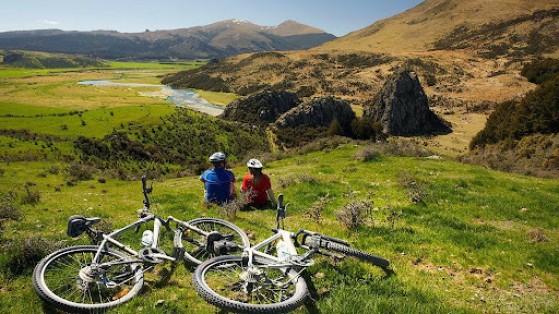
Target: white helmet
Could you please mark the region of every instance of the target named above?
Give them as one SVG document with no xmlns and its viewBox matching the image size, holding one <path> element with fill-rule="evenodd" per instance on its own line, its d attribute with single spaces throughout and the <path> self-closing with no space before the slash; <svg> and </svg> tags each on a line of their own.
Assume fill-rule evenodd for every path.
<svg viewBox="0 0 559 314">
<path fill-rule="evenodd" d="M 257 159 L 250 159 L 247 163 L 247 167 L 252 168 L 262 169 L 263 167 L 262 163 Z"/>
<path fill-rule="evenodd" d="M 213 163 L 214 162 L 221 162 L 226 160 L 226 155 L 222 152 L 216 152 L 209 157 L 209 161 Z"/>
</svg>

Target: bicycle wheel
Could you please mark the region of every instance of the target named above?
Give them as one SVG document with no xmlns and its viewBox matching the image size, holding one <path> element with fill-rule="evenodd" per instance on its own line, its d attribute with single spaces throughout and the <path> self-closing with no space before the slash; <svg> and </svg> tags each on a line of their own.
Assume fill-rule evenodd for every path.
<svg viewBox="0 0 559 314">
<path fill-rule="evenodd" d="M 197 218 L 186 223 L 206 232 L 206 234 L 214 231 L 231 238 L 226 241 L 232 242 L 239 246 L 240 249 L 236 252 L 229 252 L 234 255 L 242 253 L 242 249 L 250 246 L 249 239 L 245 232 L 237 226 L 227 221 L 215 218 Z M 195 265 L 199 265 L 205 261 L 218 255 L 217 254 L 206 250 L 207 239 L 205 235 L 190 229 L 179 234 L 180 240 L 185 251 L 184 258 L 191 263 Z"/>
<path fill-rule="evenodd" d="M 79 313 L 97 313 L 102 312 L 108 308 L 121 304 L 129 300 L 139 292 L 143 285 L 143 273 L 138 265 L 126 263 L 112 266 L 102 270 L 92 268 L 91 263 L 100 247 L 91 245 L 82 246 L 74 246 L 61 249 L 49 255 L 40 261 L 35 268 L 33 275 L 33 285 L 39 297 L 46 302 L 66 312 Z M 105 250 L 100 253 L 100 263 L 127 261 L 129 257 L 122 253 L 111 250 Z"/>
<path fill-rule="evenodd" d="M 258 257 L 254 258 L 254 265 L 250 268 L 243 265 L 241 256 L 219 256 L 205 262 L 198 267 L 193 275 L 193 284 L 199 295 L 212 305 L 237 313 L 285 313 L 293 310 L 303 304 L 307 294 L 307 285 L 303 278 L 293 269 L 287 270 L 269 266 L 269 262 Z"/>
<path fill-rule="evenodd" d="M 343 244 L 327 240 L 320 240 L 320 248 L 347 255 L 363 260 L 381 268 L 386 271 L 391 263 L 387 259 L 371 254 L 356 249 Z M 311 246 L 315 240 L 311 237 L 304 237 L 304 245 Z"/>
</svg>

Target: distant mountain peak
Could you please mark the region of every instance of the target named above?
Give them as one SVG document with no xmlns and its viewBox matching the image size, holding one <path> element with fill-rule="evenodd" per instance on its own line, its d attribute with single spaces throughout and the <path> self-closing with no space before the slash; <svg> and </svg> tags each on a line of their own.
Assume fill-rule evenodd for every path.
<svg viewBox="0 0 559 314">
<path fill-rule="evenodd" d="M 325 31 L 314 27 L 303 24 L 293 20 L 287 20 L 271 29 L 270 32 L 276 35 L 283 36 L 293 36 L 297 35 L 316 34 L 325 33 Z"/>
</svg>

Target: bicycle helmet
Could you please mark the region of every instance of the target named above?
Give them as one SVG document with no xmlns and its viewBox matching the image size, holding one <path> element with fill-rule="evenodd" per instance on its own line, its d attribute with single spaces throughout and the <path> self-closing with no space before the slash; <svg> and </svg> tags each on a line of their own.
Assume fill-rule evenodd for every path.
<svg viewBox="0 0 559 314">
<path fill-rule="evenodd" d="M 216 162 L 221 162 L 226 160 L 226 155 L 222 152 L 216 152 L 209 157 L 209 161 L 213 163 Z"/>
<path fill-rule="evenodd" d="M 251 168 L 262 169 L 263 167 L 262 163 L 257 159 L 250 159 L 247 163 L 247 167 Z"/>
</svg>

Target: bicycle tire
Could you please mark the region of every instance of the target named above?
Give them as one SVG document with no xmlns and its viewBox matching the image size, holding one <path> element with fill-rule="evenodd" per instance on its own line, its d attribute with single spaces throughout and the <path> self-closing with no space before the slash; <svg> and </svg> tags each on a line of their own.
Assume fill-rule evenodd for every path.
<svg viewBox="0 0 559 314">
<path fill-rule="evenodd" d="M 248 237 L 244 231 L 234 224 L 224 220 L 216 218 L 197 218 L 187 222 L 187 224 L 195 226 L 198 228 L 208 232 L 213 231 L 218 231 L 225 234 L 229 234 L 233 236 L 233 241 L 242 248 L 237 252 L 238 254 L 242 253 L 242 249 L 250 246 L 250 242 Z M 185 251 L 184 258 L 187 261 L 197 266 L 206 261 L 216 256 L 216 255 L 205 250 L 206 240 L 204 236 L 200 235 L 196 240 L 200 245 L 186 241 L 182 231 L 179 235 L 179 239 L 182 241 L 182 245 Z M 185 238 L 191 238 L 195 235 L 193 230 L 189 230 L 189 235 Z"/>
<path fill-rule="evenodd" d="M 262 273 L 251 278 L 252 294 L 247 292 L 247 283 L 251 280 L 244 280 L 241 276 L 246 275 L 247 267 L 242 265 L 242 256 L 227 255 L 214 258 L 205 262 L 198 266 L 193 275 L 193 285 L 199 295 L 209 303 L 222 309 L 236 313 L 249 313 L 270 314 L 290 312 L 303 304 L 308 293 L 307 284 L 295 269 L 290 268 L 286 271 L 270 267 L 258 268 L 259 265 L 270 265 L 270 261 L 254 256 L 254 264 Z M 281 278 L 286 280 L 281 286 L 273 284 Z M 270 297 L 276 296 L 280 298 L 272 301 Z M 227 276 L 230 269 L 232 276 Z M 236 278 L 238 282 L 231 282 Z M 264 304 L 267 300 L 270 303 Z"/>
<path fill-rule="evenodd" d="M 107 274 L 120 275 L 131 273 L 130 278 L 123 282 L 130 281 L 124 288 L 120 287 L 110 288 L 91 278 L 91 283 L 83 278 L 83 272 L 98 251 L 99 247 L 92 245 L 78 245 L 64 248 L 56 251 L 42 259 L 35 268 L 33 274 L 33 285 L 36 292 L 43 301 L 63 311 L 73 313 L 99 313 L 128 301 L 139 293 L 143 285 L 143 274 L 140 267 L 136 267 L 131 264 L 116 266 L 107 270 Z M 101 260 L 107 258 L 117 260 L 130 260 L 126 254 L 112 250 L 104 250 Z M 94 299 L 99 298 L 98 302 Z"/>
<path fill-rule="evenodd" d="M 390 263 L 387 259 L 365 252 L 359 250 L 343 244 L 327 240 L 320 240 L 320 248 L 328 250 L 357 258 L 358 259 L 368 262 L 383 269 L 383 270 L 388 269 Z M 312 245 L 314 240 L 310 237 L 304 237 L 304 244 L 308 246 Z"/>
</svg>

